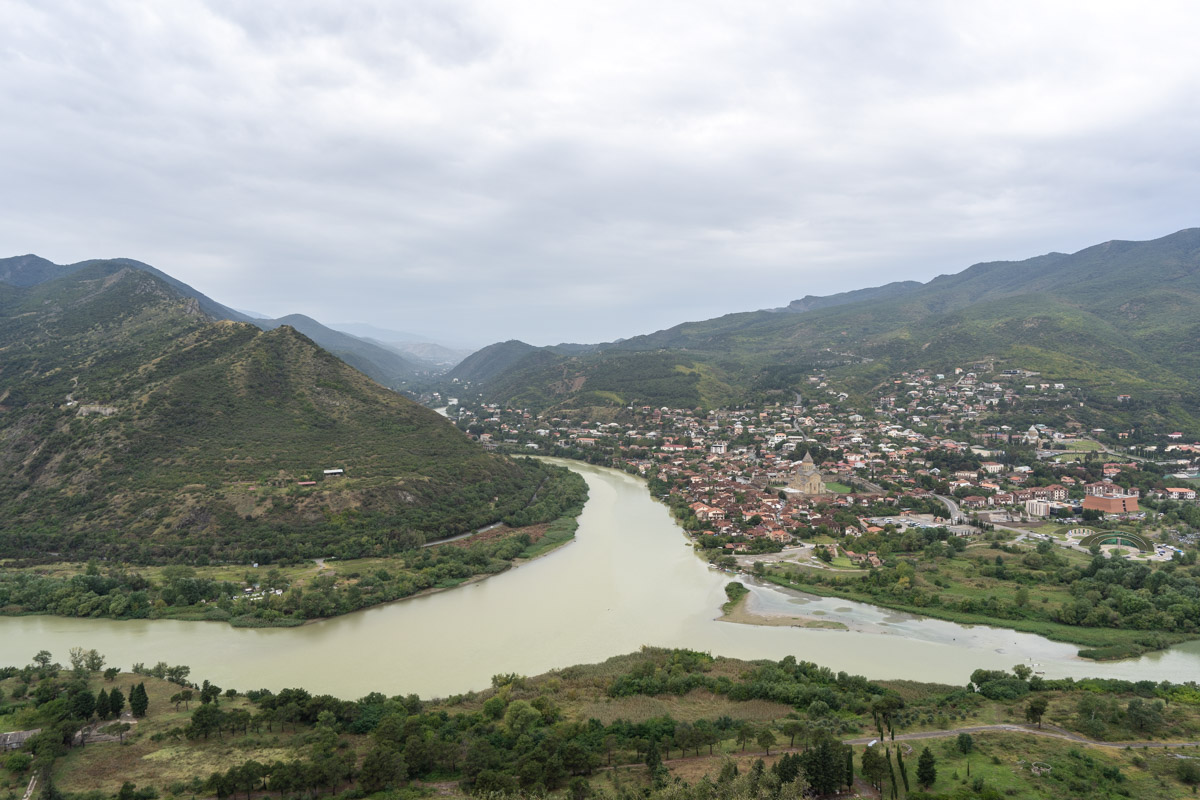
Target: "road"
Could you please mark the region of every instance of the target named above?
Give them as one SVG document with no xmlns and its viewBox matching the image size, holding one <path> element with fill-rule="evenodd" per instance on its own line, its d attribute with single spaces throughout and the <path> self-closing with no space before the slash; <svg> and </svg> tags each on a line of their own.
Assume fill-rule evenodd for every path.
<svg viewBox="0 0 1200 800">
<path fill-rule="evenodd" d="M 1190 741 L 1132 741 L 1110 742 L 1091 739 L 1054 726 L 1039 728 L 1030 725 L 1010 724 L 973 726 L 953 729 L 908 733 L 896 735 L 894 741 L 908 741 L 951 737 L 964 733 L 1015 732 L 1060 739 L 1090 746 L 1123 749 L 1127 747 L 1140 749 L 1157 748 L 1198 747 L 1200 742 Z M 865 744 L 877 740 L 877 736 L 844 740 L 845 744 L 854 745 Z M 893 741 L 889 737 L 886 741 Z"/>
<path fill-rule="evenodd" d="M 966 518 L 955 499 L 949 496 L 935 495 L 935 497 L 943 503 L 947 508 L 950 516 L 951 524 L 960 524 L 965 522 Z"/>
</svg>

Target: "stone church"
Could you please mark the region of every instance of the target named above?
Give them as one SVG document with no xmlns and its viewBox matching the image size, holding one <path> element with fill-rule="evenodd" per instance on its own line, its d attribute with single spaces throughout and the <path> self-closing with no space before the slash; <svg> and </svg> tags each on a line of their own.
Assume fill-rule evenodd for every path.
<svg viewBox="0 0 1200 800">
<path fill-rule="evenodd" d="M 788 484 L 787 489 L 806 495 L 821 495 L 826 493 L 826 488 L 819 471 L 811 457 L 811 453 L 806 453 L 800 464 L 799 468 Z"/>
</svg>

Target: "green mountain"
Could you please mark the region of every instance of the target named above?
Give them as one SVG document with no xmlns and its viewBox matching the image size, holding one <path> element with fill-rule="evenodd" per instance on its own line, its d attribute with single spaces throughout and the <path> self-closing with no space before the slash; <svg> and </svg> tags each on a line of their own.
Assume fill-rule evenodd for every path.
<svg viewBox="0 0 1200 800">
<path fill-rule="evenodd" d="M 68 265 L 58 265 L 34 255 L 0 259 L 0 282 L 19 287 L 30 287 L 51 279 L 67 276 L 89 267 L 108 265 L 131 268 L 153 275 L 175 290 L 181 296 L 194 299 L 203 313 L 215 319 L 248 322 L 268 331 L 286 324 L 302 332 L 316 343 L 383 385 L 395 389 L 431 371 L 431 365 L 418 363 L 386 347 L 356 336 L 331 329 L 308 317 L 298 314 L 276 319 L 259 319 L 220 304 L 190 286 L 147 264 L 131 259 L 90 260 Z"/>
<path fill-rule="evenodd" d="M 1200 361 L 1195 358 L 1200 332 L 1200 229 L 1189 229 L 1151 242 L 1107 242 L 1070 255 L 1054 253 L 1022 261 L 977 264 L 957 274 L 941 276 L 923 284 L 901 283 L 824 298 L 806 298 L 780 310 L 732 314 L 706 321 L 687 323 L 571 357 L 559 355 L 535 370 L 527 360 L 489 375 L 487 364 L 475 365 L 484 396 L 500 402 L 539 400 L 543 406 L 595 405 L 601 385 L 612 391 L 611 403 L 678 401 L 678 405 L 717 405 L 731 393 L 739 397 L 793 388 L 801 375 L 820 367 L 854 391 L 864 392 L 902 370 L 926 367 L 940 370 L 981 362 L 1040 372 L 1046 378 L 1072 383 L 1103 399 L 1131 393 L 1149 415 L 1144 421 L 1200 428 L 1200 400 L 1194 388 L 1200 380 Z M 621 389 L 603 377 L 621 363 L 645 375 Z"/>
<path fill-rule="evenodd" d="M 294 314 L 276 319 L 253 319 L 248 321 L 265 330 L 270 330 L 287 325 L 300 332 L 350 365 L 389 388 L 398 388 L 428 369 L 383 346 L 352 335 L 329 328 L 307 316 Z"/>
<path fill-rule="evenodd" d="M 271 562 L 278 557 L 382 555 L 411 545 L 414 540 L 449 536 L 503 519 L 523 524 L 557 518 L 563 495 L 578 491 L 569 474 L 530 460 L 515 461 L 483 452 L 438 415 L 376 384 L 288 325 L 264 332 L 251 324 L 214 319 L 198 300 L 149 271 L 115 260 L 58 270 L 55 277 L 20 285 L 0 283 L 0 541 L 0 558 L 114 558 L 141 562 L 226 560 Z"/>
</svg>

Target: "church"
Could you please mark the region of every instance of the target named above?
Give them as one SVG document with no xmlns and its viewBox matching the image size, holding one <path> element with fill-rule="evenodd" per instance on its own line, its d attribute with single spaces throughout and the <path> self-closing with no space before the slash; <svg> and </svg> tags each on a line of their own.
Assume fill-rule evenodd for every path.
<svg viewBox="0 0 1200 800">
<path fill-rule="evenodd" d="M 811 453 L 806 453 L 800 464 L 799 468 L 788 484 L 786 489 L 805 495 L 821 495 L 826 493 L 826 488 L 819 471 L 811 457 Z"/>
</svg>

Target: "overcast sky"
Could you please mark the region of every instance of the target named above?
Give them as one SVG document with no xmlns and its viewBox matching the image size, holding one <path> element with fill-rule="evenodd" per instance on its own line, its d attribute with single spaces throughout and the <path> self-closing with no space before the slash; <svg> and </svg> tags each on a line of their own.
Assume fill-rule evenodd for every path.
<svg viewBox="0 0 1200 800">
<path fill-rule="evenodd" d="M 299 311 L 325 322 L 361 322 L 471 345 L 516 337 L 536 344 L 607 341 L 735 311 L 781 306 L 795 298 L 959 271 L 972 263 L 1072 251 L 1110 239 L 1151 239 L 1196 225 L 1200 200 L 1200 3 L 894 2 L 524 2 L 256 0 L 252 2 L 0 0 L 0 256 L 35 253 L 59 263 L 121 255 L 151 263 L 227 305 L 276 316 Z"/>
</svg>

